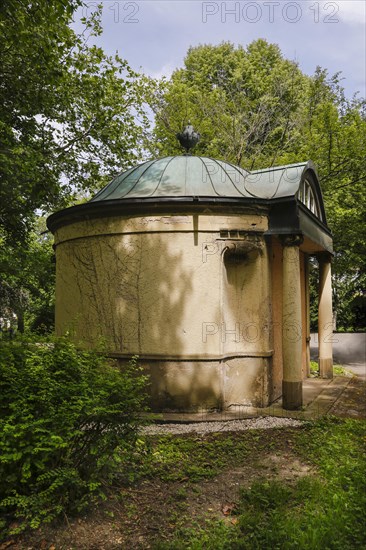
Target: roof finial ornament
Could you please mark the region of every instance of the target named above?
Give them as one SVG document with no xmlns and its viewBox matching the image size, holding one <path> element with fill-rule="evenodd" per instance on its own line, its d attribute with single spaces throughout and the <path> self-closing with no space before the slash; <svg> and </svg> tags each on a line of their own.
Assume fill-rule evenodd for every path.
<svg viewBox="0 0 366 550">
<path fill-rule="evenodd" d="M 184 147 L 186 151 L 186 154 L 189 154 L 189 150 L 197 144 L 200 139 L 200 134 L 194 130 L 193 126 L 191 124 L 189 120 L 188 123 L 181 133 L 177 133 L 176 136 L 180 143 L 182 147 Z"/>
</svg>

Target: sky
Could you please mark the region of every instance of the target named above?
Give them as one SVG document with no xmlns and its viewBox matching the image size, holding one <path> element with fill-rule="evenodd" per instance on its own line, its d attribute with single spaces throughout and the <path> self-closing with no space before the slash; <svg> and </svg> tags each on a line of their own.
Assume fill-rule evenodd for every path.
<svg viewBox="0 0 366 550">
<path fill-rule="evenodd" d="M 276 0 L 236 1 L 164 0 L 142 0 L 130 1 L 102 0 L 103 10 L 103 33 L 97 41 L 109 55 L 118 52 L 121 57 L 127 60 L 132 68 L 154 77 L 170 76 L 173 70 L 183 65 L 185 56 L 189 47 L 201 44 L 217 44 L 226 41 L 245 46 L 257 38 L 264 38 L 269 42 L 278 44 L 285 57 L 298 62 L 302 72 L 312 75 L 318 65 L 329 70 L 330 75 L 340 71 L 344 79 L 342 83 L 349 97 L 358 91 L 361 96 L 366 96 L 366 0 L 300 0 L 296 1 Z M 89 1 L 84 9 L 84 15 L 92 11 L 99 2 Z"/>
</svg>

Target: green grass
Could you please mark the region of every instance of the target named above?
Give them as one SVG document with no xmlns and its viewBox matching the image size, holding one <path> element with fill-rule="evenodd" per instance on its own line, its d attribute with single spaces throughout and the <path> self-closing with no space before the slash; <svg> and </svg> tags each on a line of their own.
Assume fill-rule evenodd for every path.
<svg viewBox="0 0 366 550">
<path fill-rule="evenodd" d="M 333 367 L 333 375 L 336 376 L 350 376 L 348 372 L 342 365 L 338 364 L 334 364 Z M 318 362 L 314 361 L 310 361 L 310 374 L 314 377 L 318 377 L 319 375 L 319 366 Z"/>
<path fill-rule="evenodd" d="M 365 456 L 366 422 L 362 420 L 327 418 L 308 423 L 301 428 L 293 428 L 177 436 L 152 436 L 140 437 L 134 458 L 122 458 L 121 482 L 111 492 L 119 495 L 104 512 L 105 520 L 119 525 L 126 538 L 126 547 L 135 547 L 137 531 L 148 533 L 145 543 L 153 550 L 347 550 L 366 549 L 366 534 L 364 528 L 366 513 L 366 460 Z M 225 484 L 225 497 L 231 508 L 225 516 L 219 509 L 223 493 L 217 492 L 220 482 Z M 313 467 L 303 469 L 303 477 L 291 474 L 292 466 L 298 462 Z M 248 474 L 240 488 L 235 484 L 237 467 Z M 275 468 L 269 468 L 267 458 L 282 457 Z"/>
<path fill-rule="evenodd" d="M 265 550 L 290 550 L 345 549 L 349 550 L 366 548 L 365 518 L 366 514 L 366 462 L 365 457 L 366 423 L 358 420 L 341 420 L 328 418 L 311 424 L 295 433 L 293 450 L 301 460 L 311 462 L 314 466 L 314 473 L 293 482 L 259 479 L 252 484 L 250 488 L 241 491 L 233 523 L 209 519 L 204 523 L 179 528 L 172 542 L 156 543 L 155 550 L 180 549 L 201 550 L 237 550 L 242 549 Z M 177 441 L 177 452 L 182 453 L 182 447 L 191 446 L 192 466 L 196 461 L 197 456 L 208 459 L 211 454 L 211 448 L 202 448 L 192 440 Z M 218 448 L 218 454 L 221 458 L 225 443 L 222 439 Z M 184 472 L 189 475 L 187 468 L 183 465 Z M 232 439 L 228 439 L 231 450 Z"/>
<path fill-rule="evenodd" d="M 349 374 L 346 370 L 342 365 L 335 364 L 334 366 L 333 364 L 333 372 L 334 376 L 349 376 Z"/>
<path fill-rule="evenodd" d="M 145 446 L 145 452 L 139 451 L 136 457 L 136 462 L 130 463 L 130 481 L 136 481 L 142 478 L 155 478 L 168 482 L 187 480 L 195 483 L 215 477 L 226 466 L 242 459 L 252 451 L 259 438 L 258 433 L 250 432 L 245 439 L 237 434 L 211 434 L 203 438 L 192 435 L 179 437 L 171 435 L 142 439 L 140 441 L 141 446 Z"/>
</svg>

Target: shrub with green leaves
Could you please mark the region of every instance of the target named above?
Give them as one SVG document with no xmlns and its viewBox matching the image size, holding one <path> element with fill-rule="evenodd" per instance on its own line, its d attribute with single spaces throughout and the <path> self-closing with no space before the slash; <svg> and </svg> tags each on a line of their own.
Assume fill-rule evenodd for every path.
<svg viewBox="0 0 366 550">
<path fill-rule="evenodd" d="M 38 343 L 27 341 L 0 342 L 0 510 L 6 516 L 20 518 L 18 530 L 27 525 L 36 528 L 41 522 L 50 521 L 61 513 L 78 511 L 97 498 L 103 496 L 103 487 L 134 451 L 139 426 L 142 422 L 141 414 L 145 407 L 145 393 L 146 377 L 142 375 L 134 357 L 122 371 L 116 364 L 97 353 L 80 350 L 65 337 Z"/>
</svg>

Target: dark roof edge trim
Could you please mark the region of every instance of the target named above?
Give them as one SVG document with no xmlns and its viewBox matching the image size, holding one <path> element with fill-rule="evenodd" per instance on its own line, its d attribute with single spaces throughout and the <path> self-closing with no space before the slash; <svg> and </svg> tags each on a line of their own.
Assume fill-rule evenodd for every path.
<svg viewBox="0 0 366 550">
<path fill-rule="evenodd" d="M 296 207 L 297 200 L 293 197 L 283 197 L 272 199 L 245 198 L 201 197 L 188 197 L 165 198 L 159 197 L 159 201 L 153 198 L 137 199 L 124 199 L 99 202 L 89 202 L 67 208 L 50 215 L 47 220 L 47 228 L 54 233 L 58 228 L 77 222 L 89 219 L 104 218 L 121 215 L 154 215 L 158 213 L 173 215 L 178 212 L 203 210 L 208 208 L 217 212 L 223 211 L 227 212 L 228 207 L 239 213 L 248 209 L 265 212 L 279 204 Z M 329 229 L 305 207 L 299 206 L 318 225 L 330 235 Z"/>
<path fill-rule="evenodd" d="M 153 198 L 120 199 L 106 200 L 102 202 L 89 202 L 73 206 L 51 214 L 47 219 L 47 227 L 53 233 L 58 229 L 63 226 L 87 219 L 104 218 L 121 215 L 154 215 L 157 213 L 174 214 L 185 210 L 194 211 L 210 208 L 217 211 L 225 210 L 229 207 L 233 207 L 239 210 L 250 208 L 256 210 L 268 210 L 268 207 L 275 201 L 266 199 L 238 198 L 225 198 L 221 197 L 179 197 L 173 198 L 169 197 L 165 198 L 161 197 L 157 200 Z"/>
</svg>

